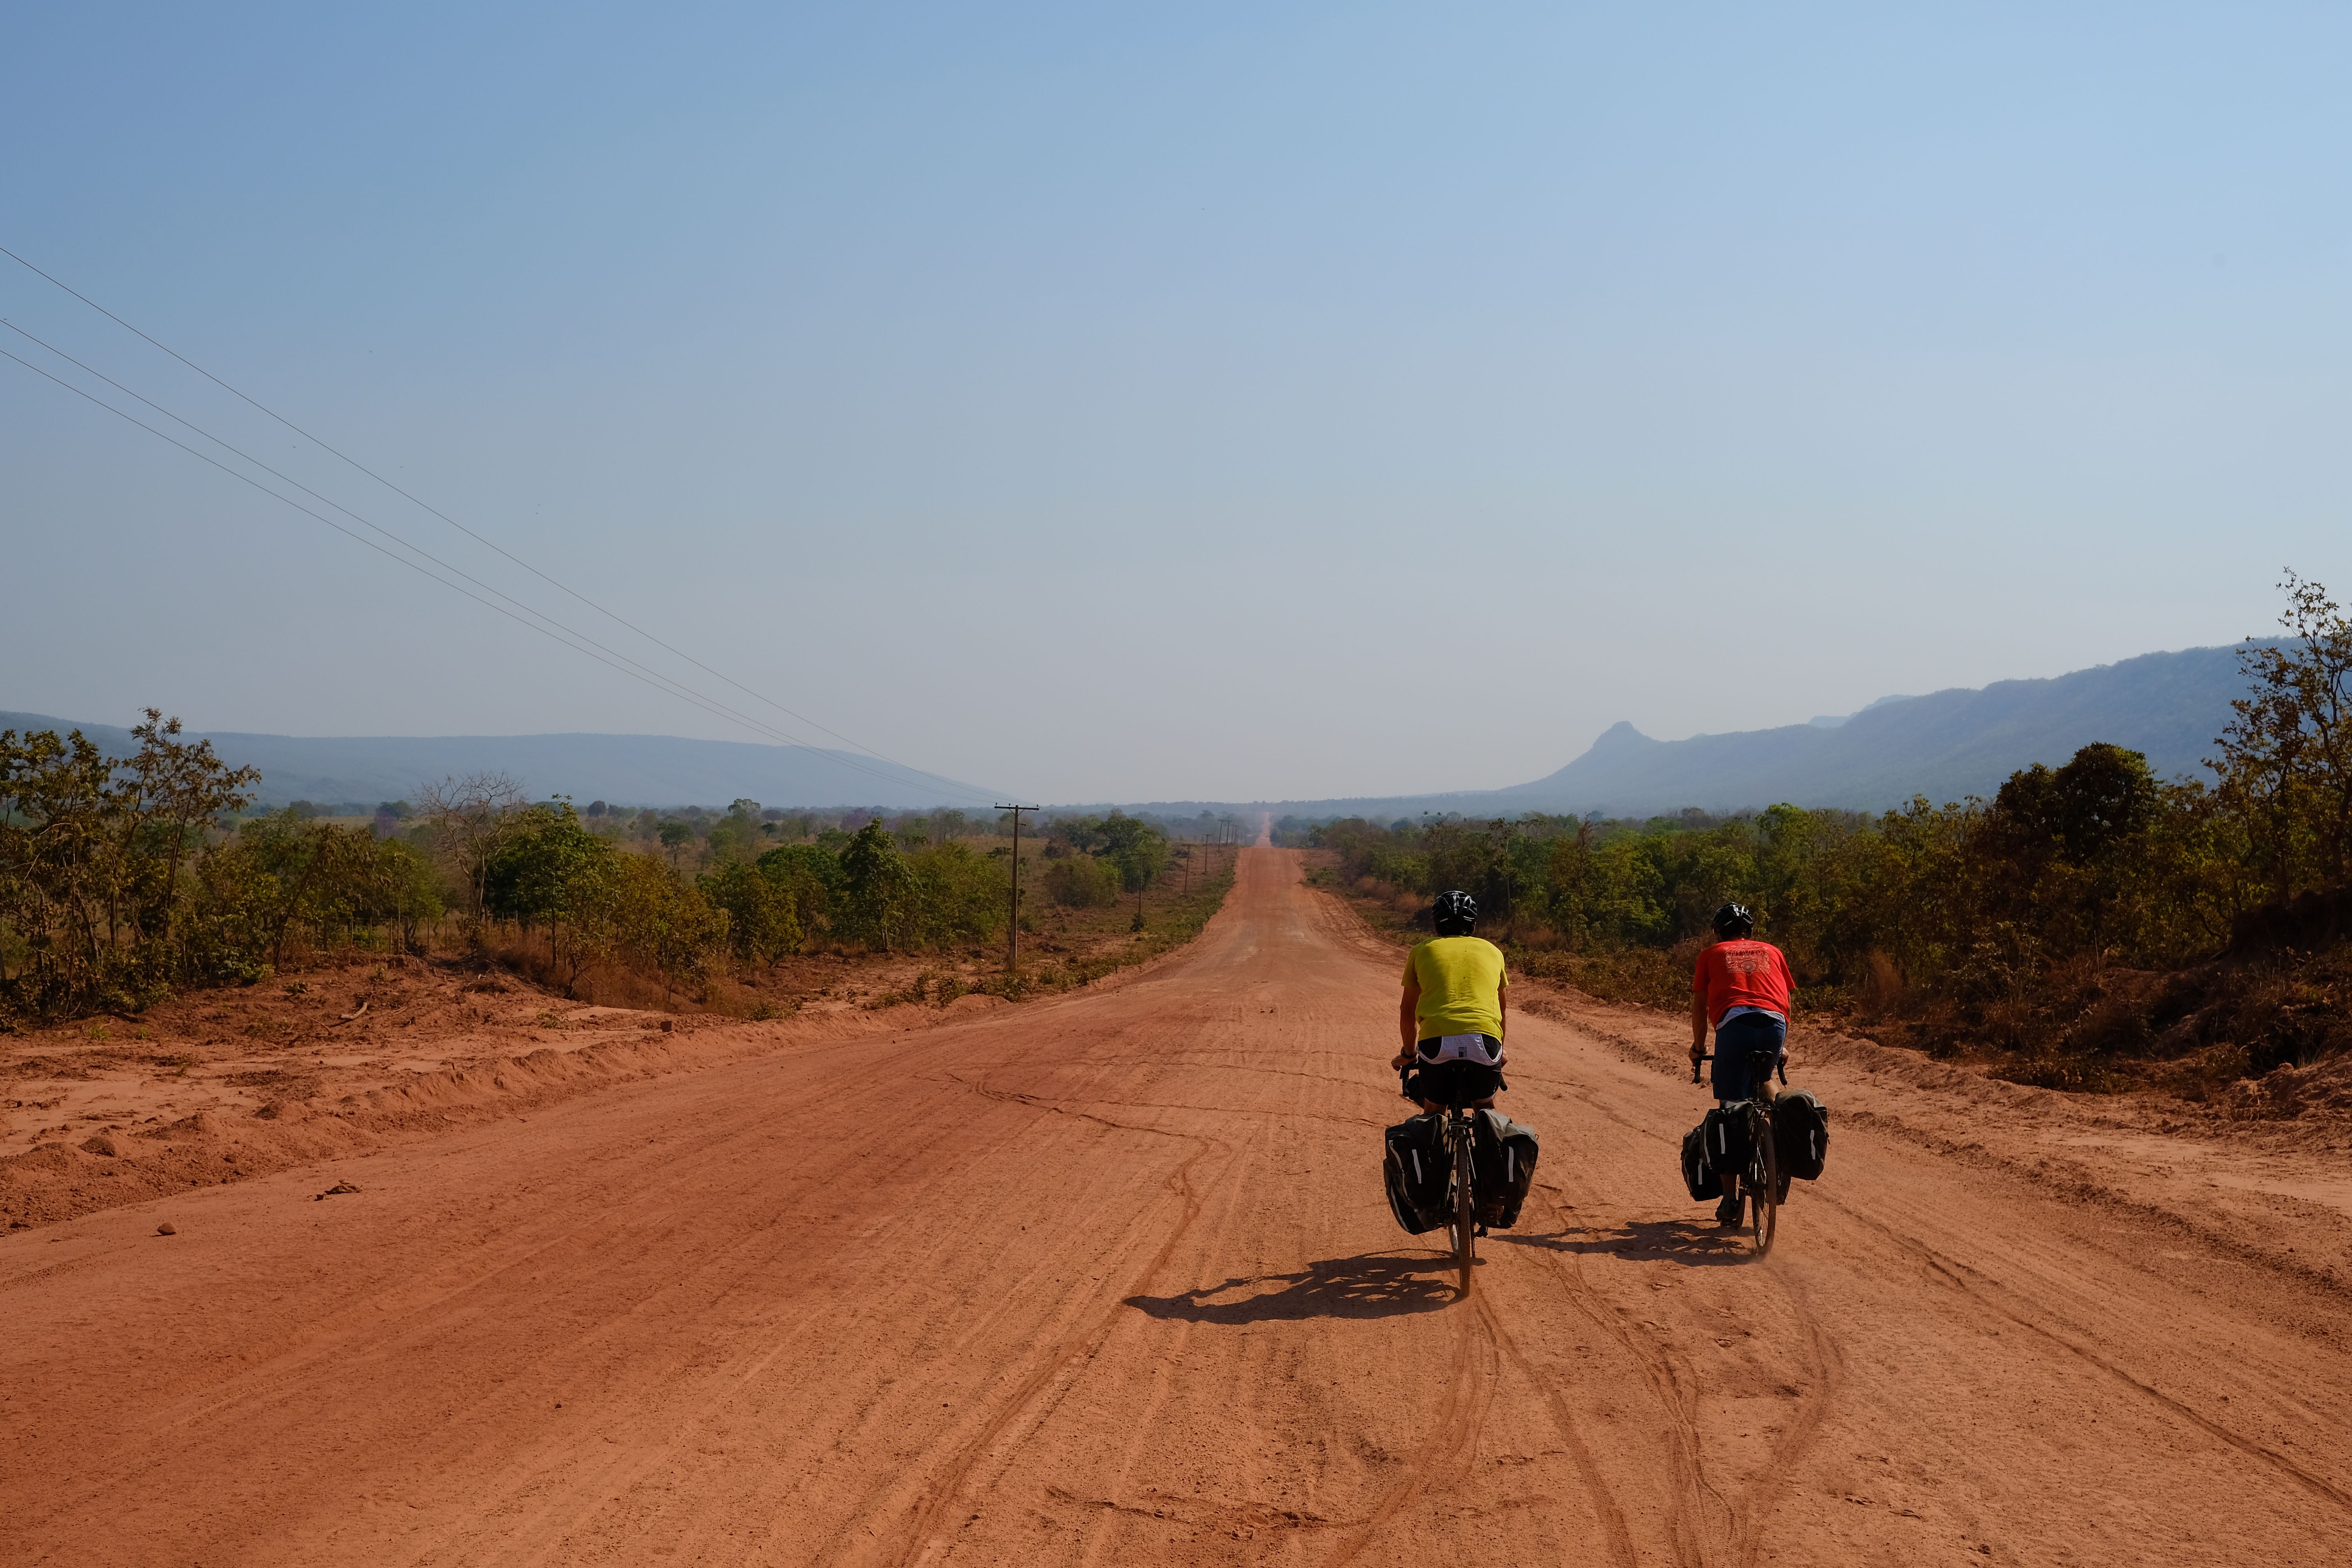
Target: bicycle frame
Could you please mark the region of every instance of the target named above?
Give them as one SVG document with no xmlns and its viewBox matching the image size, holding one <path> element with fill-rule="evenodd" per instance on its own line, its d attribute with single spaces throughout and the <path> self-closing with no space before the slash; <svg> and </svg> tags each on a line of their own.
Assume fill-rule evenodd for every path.
<svg viewBox="0 0 2352 1568">
<path fill-rule="evenodd" d="M 1769 1100 L 1754 1097 L 1741 1100 L 1722 1102 L 1722 1109 L 1742 1112 L 1748 1137 L 1748 1153 L 1746 1168 L 1736 1175 L 1748 1218 L 1747 1226 L 1754 1252 L 1760 1257 L 1769 1251 L 1777 1232 L 1777 1213 L 1781 1193 Z M 1777 1054 L 1759 1050 L 1750 1053 L 1751 1083 L 1769 1087 L 1770 1071 L 1767 1057 L 1777 1058 Z M 1715 1058 L 1712 1054 L 1703 1054 L 1693 1061 L 1693 1083 L 1700 1082 L 1699 1064 Z M 1786 1083 L 1785 1068 L 1781 1068 L 1781 1080 Z"/>
<path fill-rule="evenodd" d="M 1474 1128 L 1470 1114 L 1463 1109 L 1447 1107 L 1442 1122 L 1443 1144 L 1450 1166 L 1448 1205 L 1452 1216 L 1449 1223 L 1457 1270 L 1459 1289 L 1465 1295 L 1470 1289 L 1475 1261 L 1478 1207 L 1475 1187 Z"/>
<path fill-rule="evenodd" d="M 1446 1198 L 1447 1229 L 1454 1258 L 1460 1291 L 1465 1295 L 1470 1291 L 1475 1258 L 1475 1242 L 1479 1227 L 1474 1158 L 1475 1122 L 1468 1109 L 1444 1106 L 1441 1110 L 1441 1149 L 1449 1169 Z M 1401 1084 L 1408 1075 L 1401 1068 Z"/>
</svg>

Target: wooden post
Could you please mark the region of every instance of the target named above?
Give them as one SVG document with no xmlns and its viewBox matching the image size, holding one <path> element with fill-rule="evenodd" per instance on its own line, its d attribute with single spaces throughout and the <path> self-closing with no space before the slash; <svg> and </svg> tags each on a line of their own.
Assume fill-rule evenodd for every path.
<svg viewBox="0 0 2352 1568">
<path fill-rule="evenodd" d="M 1012 811 L 1013 817 L 1011 908 L 1008 922 L 1009 942 L 1008 971 L 1016 977 L 1018 971 L 1018 905 L 1020 858 L 1020 814 L 1024 811 L 1036 811 L 1039 805 L 1000 805 L 996 809 Z"/>
</svg>

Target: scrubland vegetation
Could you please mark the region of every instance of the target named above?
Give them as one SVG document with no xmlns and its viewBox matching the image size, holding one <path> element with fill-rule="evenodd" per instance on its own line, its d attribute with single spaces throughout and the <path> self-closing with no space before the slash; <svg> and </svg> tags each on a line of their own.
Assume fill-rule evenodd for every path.
<svg viewBox="0 0 2352 1568">
<path fill-rule="evenodd" d="M 1786 805 L 1720 817 L 1696 811 L 1645 822 L 1528 816 L 1511 821 L 1285 822 L 1283 838 L 1328 850 L 1317 878 L 1352 893 L 1393 928 L 1408 924 L 1431 891 L 1466 887 L 1490 914 L 1481 930 L 1507 946 L 1521 972 L 1557 977 L 1596 994 L 1680 1009 L 1711 910 L 1733 899 L 1756 910 L 1760 935 L 1784 947 L 1800 979 L 1799 1008 L 1846 1015 L 1880 1037 L 1935 1052 L 1988 1051 L 2003 1077 L 2053 1087 L 2100 1089 L 2158 1082 L 2198 1098 L 2237 1079 L 2337 1056 L 2352 1039 L 2352 626 L 2319 585 L 2289 577 L 2285 642 L 2243 652 L 2249 689 L 2215 746 L 2210 782 L 2158 780 L 2137 752 L 2094 743 L 2061 764 L 2019 771 L 1989 800 L 1912 805 L 1877 816 Z"/>
<path fill-rule="evenodd" d="M 687 998 L 762 1017 L 785 1006 L 756 984 L 789 959 L 879 960 L 937 953 L 954 976 L 919 971 L 913 999 L 944 1003 L 966 989 L 1013 996 L 1078 984 L 1190 937 L 1214 909 L 1231 878 L 1230 854 L 1213 869 L 1182 836 L 1222 837 L 1231 824 L 1074 816 L 1027 825 L 1021 920 L 1041 936 L 1023 973 L 988 973 L 1013 903 L 1011 823 L 950 810 L 915 814 L 784 812 L 739 799 L 728 810 L 614 811 L 602 802 L 530 801 L 502 774 L 447 780 L 365 814 L 330 815 L 310 802 L 252 813 L 253 772 L 235 769 L 150 709 L 133 757 L 108 758 L 79 734 L 0 732 L 0 1029 L 100 1013 L 135 1014 L 177 990 L 255 983 L 275 973 L 355 952 L 395 952 L 506 964 L 568 995 L 645 1005 Z"/>
</svg>

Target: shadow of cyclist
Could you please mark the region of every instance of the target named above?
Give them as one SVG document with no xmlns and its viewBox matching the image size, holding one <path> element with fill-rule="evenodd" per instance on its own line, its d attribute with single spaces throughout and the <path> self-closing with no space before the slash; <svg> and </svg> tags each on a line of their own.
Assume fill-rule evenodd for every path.
<svg viewBox="0 0 2352 1568">
<path fill-rule="evenodd" d="M 1744 1233 L 1717 1227 L 1710 1221 L 1675 1220 L 1629 1223 L 1614 1232 L 1577 1227 L 1551 1236 L 1496 1232 L 1491 1241 L 1582 1255 L 1602 1254 L 1638 1258 L 1663 1258 L 1693 1267 L 1712 1267 L 1741 1262 L 1751 1255 Z"/>
<path fill-rule="evenodd" d="M 1152 1317 L 1196 1322 L 1234 1324 L 1319 1318 L 1368 1319 L 1435 1310 L 1454 1302 L 1459 1297 L 1451 1280 L 1452 1259 L 1449 1255 L 1424 1253 L 1406 1256 L 1375 1254 L 1311 1262 L 1301 1272 L 1240 1277 L 1165 1297 L 1134 1296 L 1126 1303 Z"/>
</svg>

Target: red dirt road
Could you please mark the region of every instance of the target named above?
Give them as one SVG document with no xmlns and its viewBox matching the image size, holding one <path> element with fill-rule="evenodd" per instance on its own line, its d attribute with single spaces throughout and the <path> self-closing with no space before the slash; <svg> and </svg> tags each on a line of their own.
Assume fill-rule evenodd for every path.
<svg viewBox="0 0 2352 1568">
<path fill-rule="evenodd" d="M 1680 1191 L 1674 1147 L 1705 1101 L 1640 1052 L 1542 1016 L 1514 1016 L 1510 1110 L 1543 1134 L 1540 1184 L 1518 1231 L 1489 1238 L 1474 1295 L 1456 1300 L 1434 1250 L 1396 1230 L 1377 1185 L 1378 1129 L 1401 1114 L 1390 1075 L 1396 952 L 1357 939 L 1332 901 L 1298 887 L 1293 855 L 1255 849 L 1226 910 L 1182 957 L 1127 984 L 899 1037 L 611 1089 L 506 1124 L 17 1234 L 0 1247 L 0 1562 L 14 1563 L 2322 1563 L 2352 1551 L 2352 1317 L 2342 1291 L 2131 1210 L 2086 1203 L 1871 1126 L 1838 1125 L 1829 1176 L 1795 1194 L 1771 1259 L 1748 1262 Z"/>
</svg>

